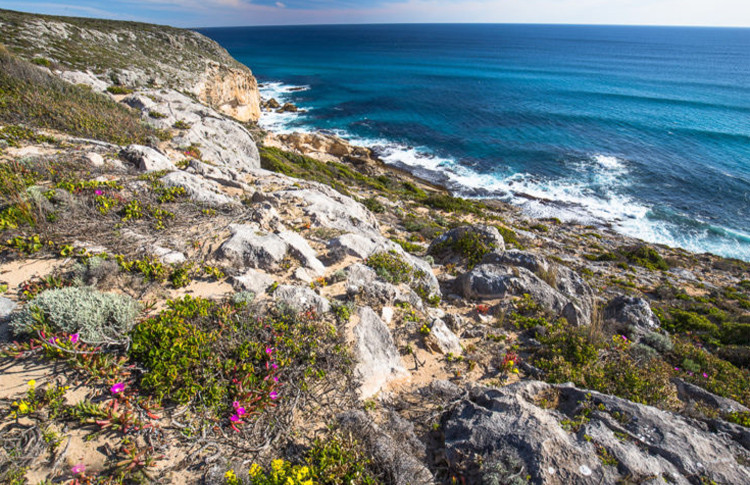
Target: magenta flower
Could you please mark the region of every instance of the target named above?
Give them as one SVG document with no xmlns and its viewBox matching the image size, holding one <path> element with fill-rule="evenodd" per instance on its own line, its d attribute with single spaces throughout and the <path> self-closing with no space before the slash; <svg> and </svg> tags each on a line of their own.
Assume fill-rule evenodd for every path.
<svg viewBox="0 0 750 485">
<path fill-rule="evenodd" d="M 79 333 L 73 333 L 75 334 L 71 334 L 69 337 L 70 342 L 74 344 L 78 342 L 79 340 Z"/>
<path fill-rule="evenodd" d="M 240 406 L 240 402 L 238 401 L 234 401 L 232 405 L 234 409 L 238 409 Z"/>
<path fill-rule="evenodd" d="M 679 367 L 675 367 L 674 369 L 675 371 L 679 371 L 680 370 Z"/>
<path fill-rule="evenodd" d="M 236 409 L 236 413 L 238 416 L 242 416 L 247 413 L 244 407 L 239 407 Z"/>
<path fill-rule="evenodd" d="M 274 370 L 277 370 L 278 369 L 278 365 L 274 363 L 272 363 L 271 366 Z"/>
<path fill-rule="evenodd" d="M 706 373 L 704 373 L 702 374 L 704 378 L 708 378 L 708 374 Z"/>
<path fill-rule="evenodd" d="M 103 195 L 103 191 L 98 189 L 96 191 L 95 189 L 95 193 L 98 197 L 99 196 Z"/>
<path fill-rule="evenodd" d="M 273 378 L 274 382 L 278 383 L 279 382 L 279 378 L 275 376 Z"/>
<path fill-rule="evenodd" d="M 274 349 L 271 347 L 266 347 L 265 351 L 269 356 L 273 353 Z"/>
<path fill-rule="evenodd" d="M 79 463 L 72 467 L 71 471 L 74 475 L 78 475 L 84 473 L 85 471 L 85 466 L 83 463 Z"/>
<path fill-rule="evenodd" d="M 278 393 L 274 391 L 272 391 L 269 395 L 270 399 L 273 400 L 277 399 L 278 397 Z"/>
<path fill-rule="evenodd" d="M 57 338 L 56 337 L 52 337 L 48 339 L 48 342 L 53 345 L 56 343 Z"/>
<path fill-rule="evenodd" d="M 111 393 L 114 395 L 121 393 L 124 389 L 125 386 L 124 383 L 115 383 L 110 389 Z"/>
<path fill-rule="evenodd" d="M 234 423 L 239 421 L 240 420 L 240 416 L 236 414 L 233 415 L 229 417 L 230 421 L 232 421 Z"/>
</svg>

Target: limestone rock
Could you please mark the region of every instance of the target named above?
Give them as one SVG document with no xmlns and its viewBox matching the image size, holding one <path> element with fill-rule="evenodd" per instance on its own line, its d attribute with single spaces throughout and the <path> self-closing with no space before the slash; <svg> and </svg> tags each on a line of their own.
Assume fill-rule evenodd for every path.
<svg viewBox="0 0 750 485">
<path fill-rule="evenodd" d="M 172 141 L 179 146 L 198 146 L 202 158 L 218 166 L 243 171 L 260 168 L 260 159 L 256 144 L 249 132 L 240 124 L 223 116 L 212 109 L 197 102 L 181 93 L 170 90 L 158 91 L 146 91 L 149 97 L 142 96 L 125 98 L 133 106 L 136 98 L 142 107 L 143 116 L 146 121 L 162 129 L 170 129 L 175 122 L 180 121 L 188 124 L 190 128 L 178 130 Z M 154 119 L 148 114 L 155 111 L 161 113 L 165 118 Z M 222 178 L 231 179 L 222 175 Z"/>
<path fill-rule="evenodd" d="M 685 402 L 690 403 L 700 402 L 719 410 L 723 413 L 743 412 L 745 413 L 750 412 L 750 409 L 731 399 L 716 395 L 702 388 L 678 378 L 674 378 L 671 382 L 674 383 L 677 389 L 679 399 Z"/>
<path fill-rule="evenodd" d="M 183 187 L 189 198 L 195 202 L 211 207 L 220 207 L 224 205 L 239 205 L 239 202 L 222 193 L 219 185 L 214 182 L 195 175 L 180 171 L 168 173 L 159 180 L 167 187 Z"/>
<path fill-rule="evenodd" d="M 398 245 L 381 236 L 376 236 L 350 233 L 331 239 L 328 243 L 332 258 L 337 261 L 344 259 L 347 256 L 353 256 L 361 259 L 365 259 L 375 253 L 383 251 L 397 250 Z"/>
<path fill-rule="evenodd" d="M 325 267 L 317 258 L 315 252 L 299 234 L 291 231 L 284 231 L 277 234 L 260 232 L 257 226 L 233 224 L 230 228 L 232 236 L 220 246 L 220 254 L 245 266 L 269 270 L 275 269 L 282 260 L 289 254 L 295 257 L 313 274 L 319 276 L 324 275 Z"/>
<path fill-rule="evenodd" d="M 107 83 L 97 78 L 94 74 L 89 71 L 85 72 L 77 71 L 64 71 L 59 74 L 60 78 L 72 84 L 79 84 L 91 87 L 93 90 L 101 92 L 105 91 L 107 87 Z"/>
<path fill-rule="evenodd" d="M 481 264 L 490 264 L 523 267 L 537 274 L 550 271 L 550 263 L 543 256 L 530 252 L 513 249 L 499 252 L 493 252 L 486 255 L 482 259 Z"/>
<path fill-rule="evenodd" d="M 346 268 L 348 285 L 353 294 L 360 294 L 380 304 L 387 306 L 405 302 L 418 309 L 423 309 L 423 303 L 421 298 L 409 289 L 405 290 L 386 282 L 380 280 L 373 269 L 363 264 L 356 263 Z"/>
<path fill-rule="evenodd" d="M 0 342 L 4 342 L 9 340 L 10 334 L 10 330 L 8 324 L 9 318 L 11 314 L 15 311 L 17 307 L 16 303 L 9 299 L 4 297 L 0 297 Z"/>
<path fill-rule="evenodd" d="M 95 152 L 90 152 L 83 156 L 87 162 L 92 166 L 98 168 L 104 166 L 105 162 L 102 156 Z"/>
<path fill-rule="evenodd" d="M 455 356 L 461 355 L 462 351 L 459 338 L 453 333 L 443 321 L 444 320 L 436 319 L 431 323 L 430 332 L 427 336 L 426 341 L 427 346 L 443 354 L 451 353 Z"/>
<path fill-rule="evenodd" d="M 300 312 L 312 309 L 318 314 L 322 314 L 330 311 L 330 303 L 324 298 L 318 295 L 309 288 L 283 285 L 277 288 L 273 293 L 276 302 L 295 312 Z"/>
<path fill-rule="evenodd" d="M 641 298 L 626 296 L 621 295 L 611 300 L 604 309 L 604 319 L 613 321 L 625 328 L 630 327 L 644 331 L 656 330 L 660 325 L 658 318 L 654 315 L 648 302 Z"/>
<path fill-rule="evenodd" d="M 139 145 L 131 145 L 120 151 L 120 156 L 132 164 L 141 171 L 149 172 L 165 170 L 170 171 L 177 170 L 177 167 L 162 153 L 152 148 Z"/>
<path fill-rule="evenodd" d="M 355 372 L 361 382 L 359 390 L 362 399 L 369 398 L 381 390 L 388 382 L 398 379 L 403 379 L 409 375 L 402 365 L 398 351 L 388 328 L 370 307 L 365 307 L 360 309 L 358 313 L 359 321 L 353 328 L 354 342 L 354 351 L 357 362 Z"/>
<path fill-rule="evenodd" d="M 232 277 L 232 284 L 236 290 L 248 291 L 257 295 L 263 293 L 274 283 L 275 279 L 267 274 L 250 268 L 241 275 Z"/>
<path fill-rule="evenodd" d="M 697 483 L 697 477 L 705 477 L 717 483 L 750 483 L 750 469 L 737 463 L 736 456 L 747 456 L 748 450 L 732 439 L 729 433 L 714 434 L 697 422 L 681 416 L 611 396 L 583 390 L 567 385 L 550 385 L 542 382 L 521 381 L 502 388 L 473 387 L 466 398 L 443 417 L 447 460 L 455 461 L 467 456 L 477 456 L 489 468 L 501 464 L 510 475 L 520 471 L 534 484 L 566 485 L 612 483 L 636 477 L 655 477 L 650 481 L 640 483 L 665 483 L 686 484 Z M 566 431 L 560 423 L 565 420 L 575 420 L 587 401 L 591 405 L 588 417 L 577 432 Z M 541 398 L 554 396 L 555 407 L 550 409 L 537 405 Z M 603 449 L 618 465 L 610 466 L 603 464 L 599 457 Z M 627 421 L 618 420 L 615 416 L 627 416 Z"/>
</svg>

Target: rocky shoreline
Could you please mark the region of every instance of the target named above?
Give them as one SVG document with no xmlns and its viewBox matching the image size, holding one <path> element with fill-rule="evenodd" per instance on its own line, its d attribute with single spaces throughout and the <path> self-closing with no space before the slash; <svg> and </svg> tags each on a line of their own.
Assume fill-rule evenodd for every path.
<svg viewBox="0 0 750 485">
<path fill-rule="evenodd" d="M 214 102 L 174 85 L 117 85 L 110 69 L 92 74 L 88 89 L 59 80 L 85 78 L 64 56 L 4 40 L 12 52 L 0 51 L 0 101 L 10 108 L 0 114 L 0 230 L 0 481 L 11 483 L 265 483 L 445 484 L 750 483 L 750 277 L 747 263 L 645 243 L 604 228 L 532 219 L 503 202 L 464 200 L 379 160 L 371 151 L 326 134 L 273 135 L 222 107 L 235 104 L 231 95 Z M 147 37 L 151 27 L 110 22 L 102 24 L 0 11 L 0 23 L 84 39 L 105 28 Z M 63 116 L 39 116 L 22 94 L 34 85 Z M 252 80 L 237 98 L 261 105 Z M 83 110 L 87 123 L 68 123 Z"/>
</svg>

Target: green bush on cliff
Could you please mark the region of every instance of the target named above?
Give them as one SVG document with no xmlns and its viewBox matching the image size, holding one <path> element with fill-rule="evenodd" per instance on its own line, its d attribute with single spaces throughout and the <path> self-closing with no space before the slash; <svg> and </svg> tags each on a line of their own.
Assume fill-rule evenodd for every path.
<svg viewBox="0 0 750 485">
<path fill-rule="evenodd" d="M 104 96 L 79 86 L 70 84 L 57 78 L 34 65 L 16 58 L 5 50 L 0 50 L 0 124 L 21 124 L 60 131 L 70 135 L 100 140 L 123 145 L 133 143 L 146 143 L 149 136 L 157 136 L 157 131 L 144 124 L 136 113 Z"/>
</svg>

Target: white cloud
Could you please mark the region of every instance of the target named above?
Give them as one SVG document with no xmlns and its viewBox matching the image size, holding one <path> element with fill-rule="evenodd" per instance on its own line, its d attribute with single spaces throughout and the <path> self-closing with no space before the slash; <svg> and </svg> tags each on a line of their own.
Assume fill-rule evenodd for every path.
<svg viewBox="0 0 750 485">
<path fill-rule="evenodd" d="M 287 7 L 286 6 L 284 3 L 280 2 L 276 2 L 276 6 L 283 9 Z"/>
</svg>

